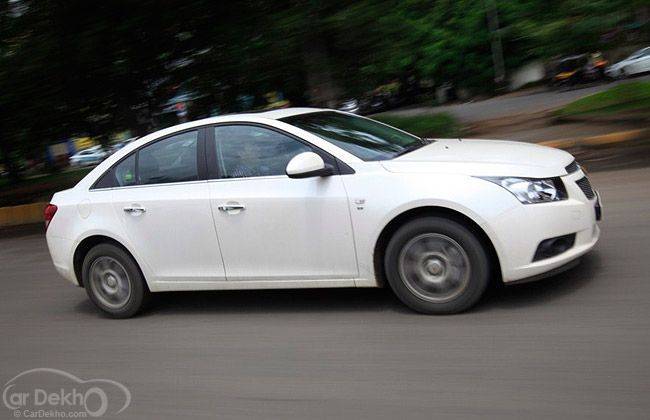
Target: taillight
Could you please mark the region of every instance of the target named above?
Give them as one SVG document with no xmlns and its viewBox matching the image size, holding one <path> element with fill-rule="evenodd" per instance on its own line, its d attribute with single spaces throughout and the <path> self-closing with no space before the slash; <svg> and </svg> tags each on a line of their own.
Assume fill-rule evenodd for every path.
<svg viewBox="0 0 650 420">
<path fill-rule="evenodd" d="M 58 209 L 56 205 L 52 204 L 48 204 L 45 208 L 44 211 L 44 215 L 45 227 L 47 231 L 47 229 L 55 214 L 57 210 Z"/>
</svg>

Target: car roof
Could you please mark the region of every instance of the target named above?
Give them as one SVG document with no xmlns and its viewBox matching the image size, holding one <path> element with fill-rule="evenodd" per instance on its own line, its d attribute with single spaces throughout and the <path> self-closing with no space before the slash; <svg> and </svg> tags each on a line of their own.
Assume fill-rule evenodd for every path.
<svg viewBox="0 0 650 420">
<path fill-rule="evenodd" d="M 293 107 L 291 108 L 287 108 L 274 110 L 251 114 L 252 115 L 264 118 L 277 119 L 298 115 L 322 111 L 326 110 L 321 108 L 303 107 Z"/>
<path fill-rule="evenodd" d="M 260 118 L 278 120 L 287 117 L 304 114 L 325 111 L 329 110 L 323 108 L 301 107 L 291 107 L 293 108 L 288 108 L 266 111 L 240 113 L 226 114 L 193 121 L 176 126 L 174 127 L 187 126 L 197 126 L 221 122 L 255 120 Z"/>
<path fill-rule="evenodd" d="M 323 108 L 301 107 L 291 107 L 293 108 L 288 108 L 266 111 L 242 113 L 225 114 L 220 116 L 212 117 L 201 120 L 195 121 L 196 125 L 215 123 L 225 121 L 243 120 L 263 118 L 277 120 L 291 116 L 324 111 L 328 110 Z"/>
<path fill-rule="evenodd" d="M 226 114 L 187 122 L 162 129 L 137 138 L 135 141 L 129 142 L 128 147 L 133 143 L 140 145 L 153 139 L 177 132 L 207 125 L 228 122 L 259 122 L 264 119 L 277 120 L 287 117 L 304 114 L 326 111 L 335 111 L 330 109 L 303 107 L 296 107 L 292 108 L 287 108 L 268 111 L 243 113 Z"/>
</svg>

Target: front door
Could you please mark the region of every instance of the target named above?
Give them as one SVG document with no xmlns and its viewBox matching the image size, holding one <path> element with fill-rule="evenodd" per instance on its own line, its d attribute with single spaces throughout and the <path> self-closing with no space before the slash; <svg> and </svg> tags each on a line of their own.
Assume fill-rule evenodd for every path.
<svg viewBox="0 0 650 420">
<path fill-rule="evenodd" d="M 358 276 L 357 264 L 347 195 L 340 175 L 299 179 L 292 179 L 285 175 L 286 165 L 293 156 L 306 151 L 317 151 L 305 143 L 272 129 L 254 125 L 224 125 L 214 127 L 207 137 L 207 149 L 212 151 L 214 158 L 210 163 L 218 167 L 219 179 L 209 181 L 210 198 L 228 280 L 288 280 L 351 279 Z"/>
</svg>

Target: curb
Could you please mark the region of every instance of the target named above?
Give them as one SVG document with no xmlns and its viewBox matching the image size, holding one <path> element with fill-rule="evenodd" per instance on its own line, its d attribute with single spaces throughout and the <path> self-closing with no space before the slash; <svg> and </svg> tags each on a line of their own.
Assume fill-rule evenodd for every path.
<svg viewBox="0 0 650 420">
<path fill-rule="evenodd" d="M 0 227 L 0 239 L 5 239 L 22 237 L 30 235 L 34 235 L 45 234 L 45 227 L 43 222 L 42 222 L 19 225 Z"/>
<path fill-rule="evenodd" d="M 46 201 L 37 203 L 14 206 L 6 207 L 0 207 L 0 227 L 6 227 L 30 224 L 43 222 L 43 212 L 48 203 Z"/>
<path fill-rule="evenodd" d="M 551 140 L 544 141 L 536 143 L 541 145 L 563 149 L 568 148 L 582 146 L 607 146 L 613 144 L 636 141 L 650 139 L 650 129 L 643 128 L 645 129 L 639 129 L 622 131 L 601 135 Z"/>
</svg>

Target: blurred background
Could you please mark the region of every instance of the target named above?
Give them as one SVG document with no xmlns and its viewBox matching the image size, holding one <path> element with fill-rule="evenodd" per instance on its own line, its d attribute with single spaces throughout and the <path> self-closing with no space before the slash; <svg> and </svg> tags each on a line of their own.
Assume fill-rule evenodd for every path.
<svg viewBox="0 0 650 420">
<path fill-rule="evenodd" d="M 457 136 L 503 138 L 537 142 L 581 139 L 612 133 L 632 133 L 632 137 L 645 136 L 650 98 L 650 86 L 644 75 L 650 68 L 650 2 L 646 0 L 444 0 L 432 1 L 262 0 L 242 2 L 217 2 L 208 0 L 148 1 L 0 0 L 0 207 L 48 199 L 53 191 L 74 185 L 93 166 L 136 137 L 177 123 L 221 114 L 295 106 L 329 107 L 374 117 L 424 136 Z"/>
</svg>

